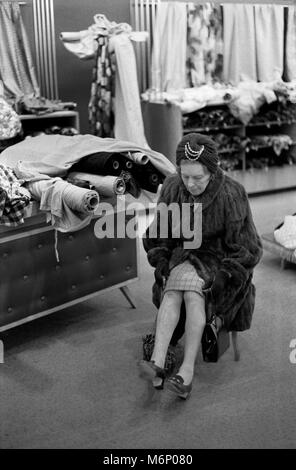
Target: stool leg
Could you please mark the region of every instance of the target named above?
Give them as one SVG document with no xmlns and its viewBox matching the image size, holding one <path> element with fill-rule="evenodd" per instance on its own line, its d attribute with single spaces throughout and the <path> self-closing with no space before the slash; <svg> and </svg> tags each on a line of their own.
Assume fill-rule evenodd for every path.
<svg viewBox="0 0 296 470">
<path fill-rule="evenodd" d="M 235 361 L 239 361 L 240 359 L 240 352 L 238 346 L 238 336 L 237 331 L 232 331 L 232 342 L 234 354 L 234 359 Z"/>
<path fill-rule="evenodd" d="M 280 269 L 282 270 L 286 269 L 288 263 L 287 262 L 283 257 L 281 260 L 281 262 Z"/>
<path fill-rule="evenodd" d="M 128 287 L 127 286 L 123 286 L 119 288 L 123 294 L 126 298 L 130 304 L 132 308 L 136 308 L 136 305 L 130 293 L 130 291 Z"/>
</svg>

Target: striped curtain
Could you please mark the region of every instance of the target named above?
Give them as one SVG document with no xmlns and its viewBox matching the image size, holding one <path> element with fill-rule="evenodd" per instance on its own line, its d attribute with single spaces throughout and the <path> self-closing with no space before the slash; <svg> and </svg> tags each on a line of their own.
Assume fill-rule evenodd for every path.
<svg viewBox="0 0 296 470">
<path fill-rule="evenodd" d="M 0 77 L 4 86 L 4 94 L 7 99 L 12 100 L 16 100 L 25 95 L 33 93 L 39 95 L 39 88 L 36 76 L 29 44 L 23 21 L 21 16 L 20 5 L 16 2 L 12 2 L 0 1 Z"/>
</svg>

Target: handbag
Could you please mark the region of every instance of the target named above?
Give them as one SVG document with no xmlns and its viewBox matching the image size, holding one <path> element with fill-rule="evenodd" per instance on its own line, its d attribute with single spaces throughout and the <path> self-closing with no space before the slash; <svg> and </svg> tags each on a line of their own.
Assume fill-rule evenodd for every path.
<svg viewBox="0 0 296 470">
<path fill-rule="evenodd" d="M 230 346 L 230 335 L 224 326 L 218 330 L 216 323 L 216 316 L 213 312 L 213 304 L 212 299 L 208 298 L 206 301 L 206 315 L 207 319 L 206 323 L 201 340 L 203 360 L 206 362 L 217 362 L 220 358 Z"/>
<path fill-rule="evenodd" d="M 206 323 L 202 337 L 201 343 L 202 347 L 202 352 L 204 362 L 217 362 L 218 360 L 230 346 L 229 332 L 223 327 L 217 332 L 215 319 L 217 317 L 213 317 L 210 321 Z"/>
</svg>

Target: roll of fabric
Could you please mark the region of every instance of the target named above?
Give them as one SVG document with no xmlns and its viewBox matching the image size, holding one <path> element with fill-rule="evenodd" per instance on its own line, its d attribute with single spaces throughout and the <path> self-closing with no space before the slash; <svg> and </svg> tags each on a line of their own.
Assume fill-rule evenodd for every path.
<svg viewBox="0 0 296 470">
<path fill-rule="evenodd" d="M 116 195 L 120 195 L 125 194 L 126 190 L 126 186 L 125 182 L 123 178 L 110 175 L 105 176 L 79 172 L 71 172 L 68 176 L 68 181 L 74 182 L 76 181 L 81 183 L 86 182 L 90 185 L 88 186 L 98 191 L 100 195 L 108 197 Z"/>
<path fill-rule="evenodd" d="M 26 187 L 35 199 L 42 202 L 46 201 L 46 206 L 50 200 L 51 208 L 50 206 L 51 212 L 54 212 L 56 207 L 60 208 L 60 204 L 57 199 L 61 199 L 69 208 L 77 212 L 86 214 L 94 211 L 98 207 L 99 201 L 99 195 L 96 191 L 76 186 L 60 179 L 61 178 L 55 178 L 51 179 L 48 179 L 27 183 Z M 58 182 L 58 191 L 54 191 L 54 187 Z"/>
<path fill-rule="evenodd" d="M 60 36 L 61 41 L 65 42 L 80 41 L 85 37 L 90 35 L 90 32 L 87 30 L 82 30 L 84 31 L 72 32 L 61 32 L 59 38 Z"/>
<path fill-rule="evenodd" d="M 145 165 L 135 164 L 132 174 L 142 189 L 145 189 L 156 194 L 159 184 L 163 183 L 164 177 L 151 163 L 152 162 L 147 162 Z"/>
<path fill-rule="evenodd" d="M 148 163 L 149 159 L 149 157 L 143 153 L 141 152 L 128 152 L 128 158 L 134 162 L 138 164 L 144 165 Z"/>
<path fill-rule="evenodd" d="M 99 152 L 87 156 L 83 158 L 78 162 L 73 165 L 71 169 L 75 172 L 82 172 L 105 176 L 108 175 L 119 176 L 122 170 L 127 170 L 126 162 L 132 163 L 122 154 L 118 153 L 103 152 Z"/>
<path fill-rule="evenodd" d="M 141 192 L 141 188 L 138 182 L 130 172 L 126 171 L 122 171 L 120 177 L 124 180 L 126 187 L 126 192 L 130 193 L 133 197 L 137 198 L 140 196 Z"/>
<path fill-rule="evenodd" d="M 95 211 L 99 204 L 99 197 L 98 193 L 94 190 L 90 190 L 83 188 L 78 187 L 69 183 L 68 182 L 64 189 L 63 194 L 63 198 L 69 207 L 78 212 L 85 213 L 90 213 Z"/>
</svg>

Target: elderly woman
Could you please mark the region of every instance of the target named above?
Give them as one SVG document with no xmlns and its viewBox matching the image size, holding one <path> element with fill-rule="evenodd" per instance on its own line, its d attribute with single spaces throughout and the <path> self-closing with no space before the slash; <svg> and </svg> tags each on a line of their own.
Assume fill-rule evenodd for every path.
<svg viewBox="0 0 296 470">
<path fill-rule="evenodd" d="M 173 337 L 176 342 L 182 335 L 185 327 L 184 358 L 177 374 L 168 379 L 168 388 L 182 398 L 187 398 L 191 392 L 196 358 L 206 322 L 206 303 L 210 297 L 213 303 L 215 321 L 211 324 L 217 334 L 222 325 L 228 331 L 242 331 L 250 328 L 255 300 L 255 287 L 252 283 L 253 270 L 262 256 L 262 246 L 253 221 L 246 192 L 242 185 L 223 173 L 218 164 L 218 155 L 214 141 L 204 135 L 193 133 L 184 136 L 178 146 L 176 154 L 177 174 L 167 177 L 163 184 L 158 203 L 162 202 L 168 205 L 174 202 L 180 206 L 181 213 L 188 202 L 192 211 L 196 203 L 201 203 L 202 211 L 202 243 L 197 247 L 186 247 L 183 233 L 177 238 L 173 236 L 172 217 L 168 219 L 168 237 L 149 235 L 149 227 L 143 239 L 144 247 L 148 255 L 148 261 L 155 269 L 155 283 L 153 287 L 153 302 L 159 310 L 157 317 L 154 348 L 150 361 L 141 360 L 140 365 L 142 375 L 152 381 L 155 388 L 163 388 L 163 382 L 166 374 L 164 368 L 168 347 Z M 163 221 L 158 210 L 153 224 L 157 226 Z M 164 278 L 166 283 L 163 291 Z"/>
</svg>

